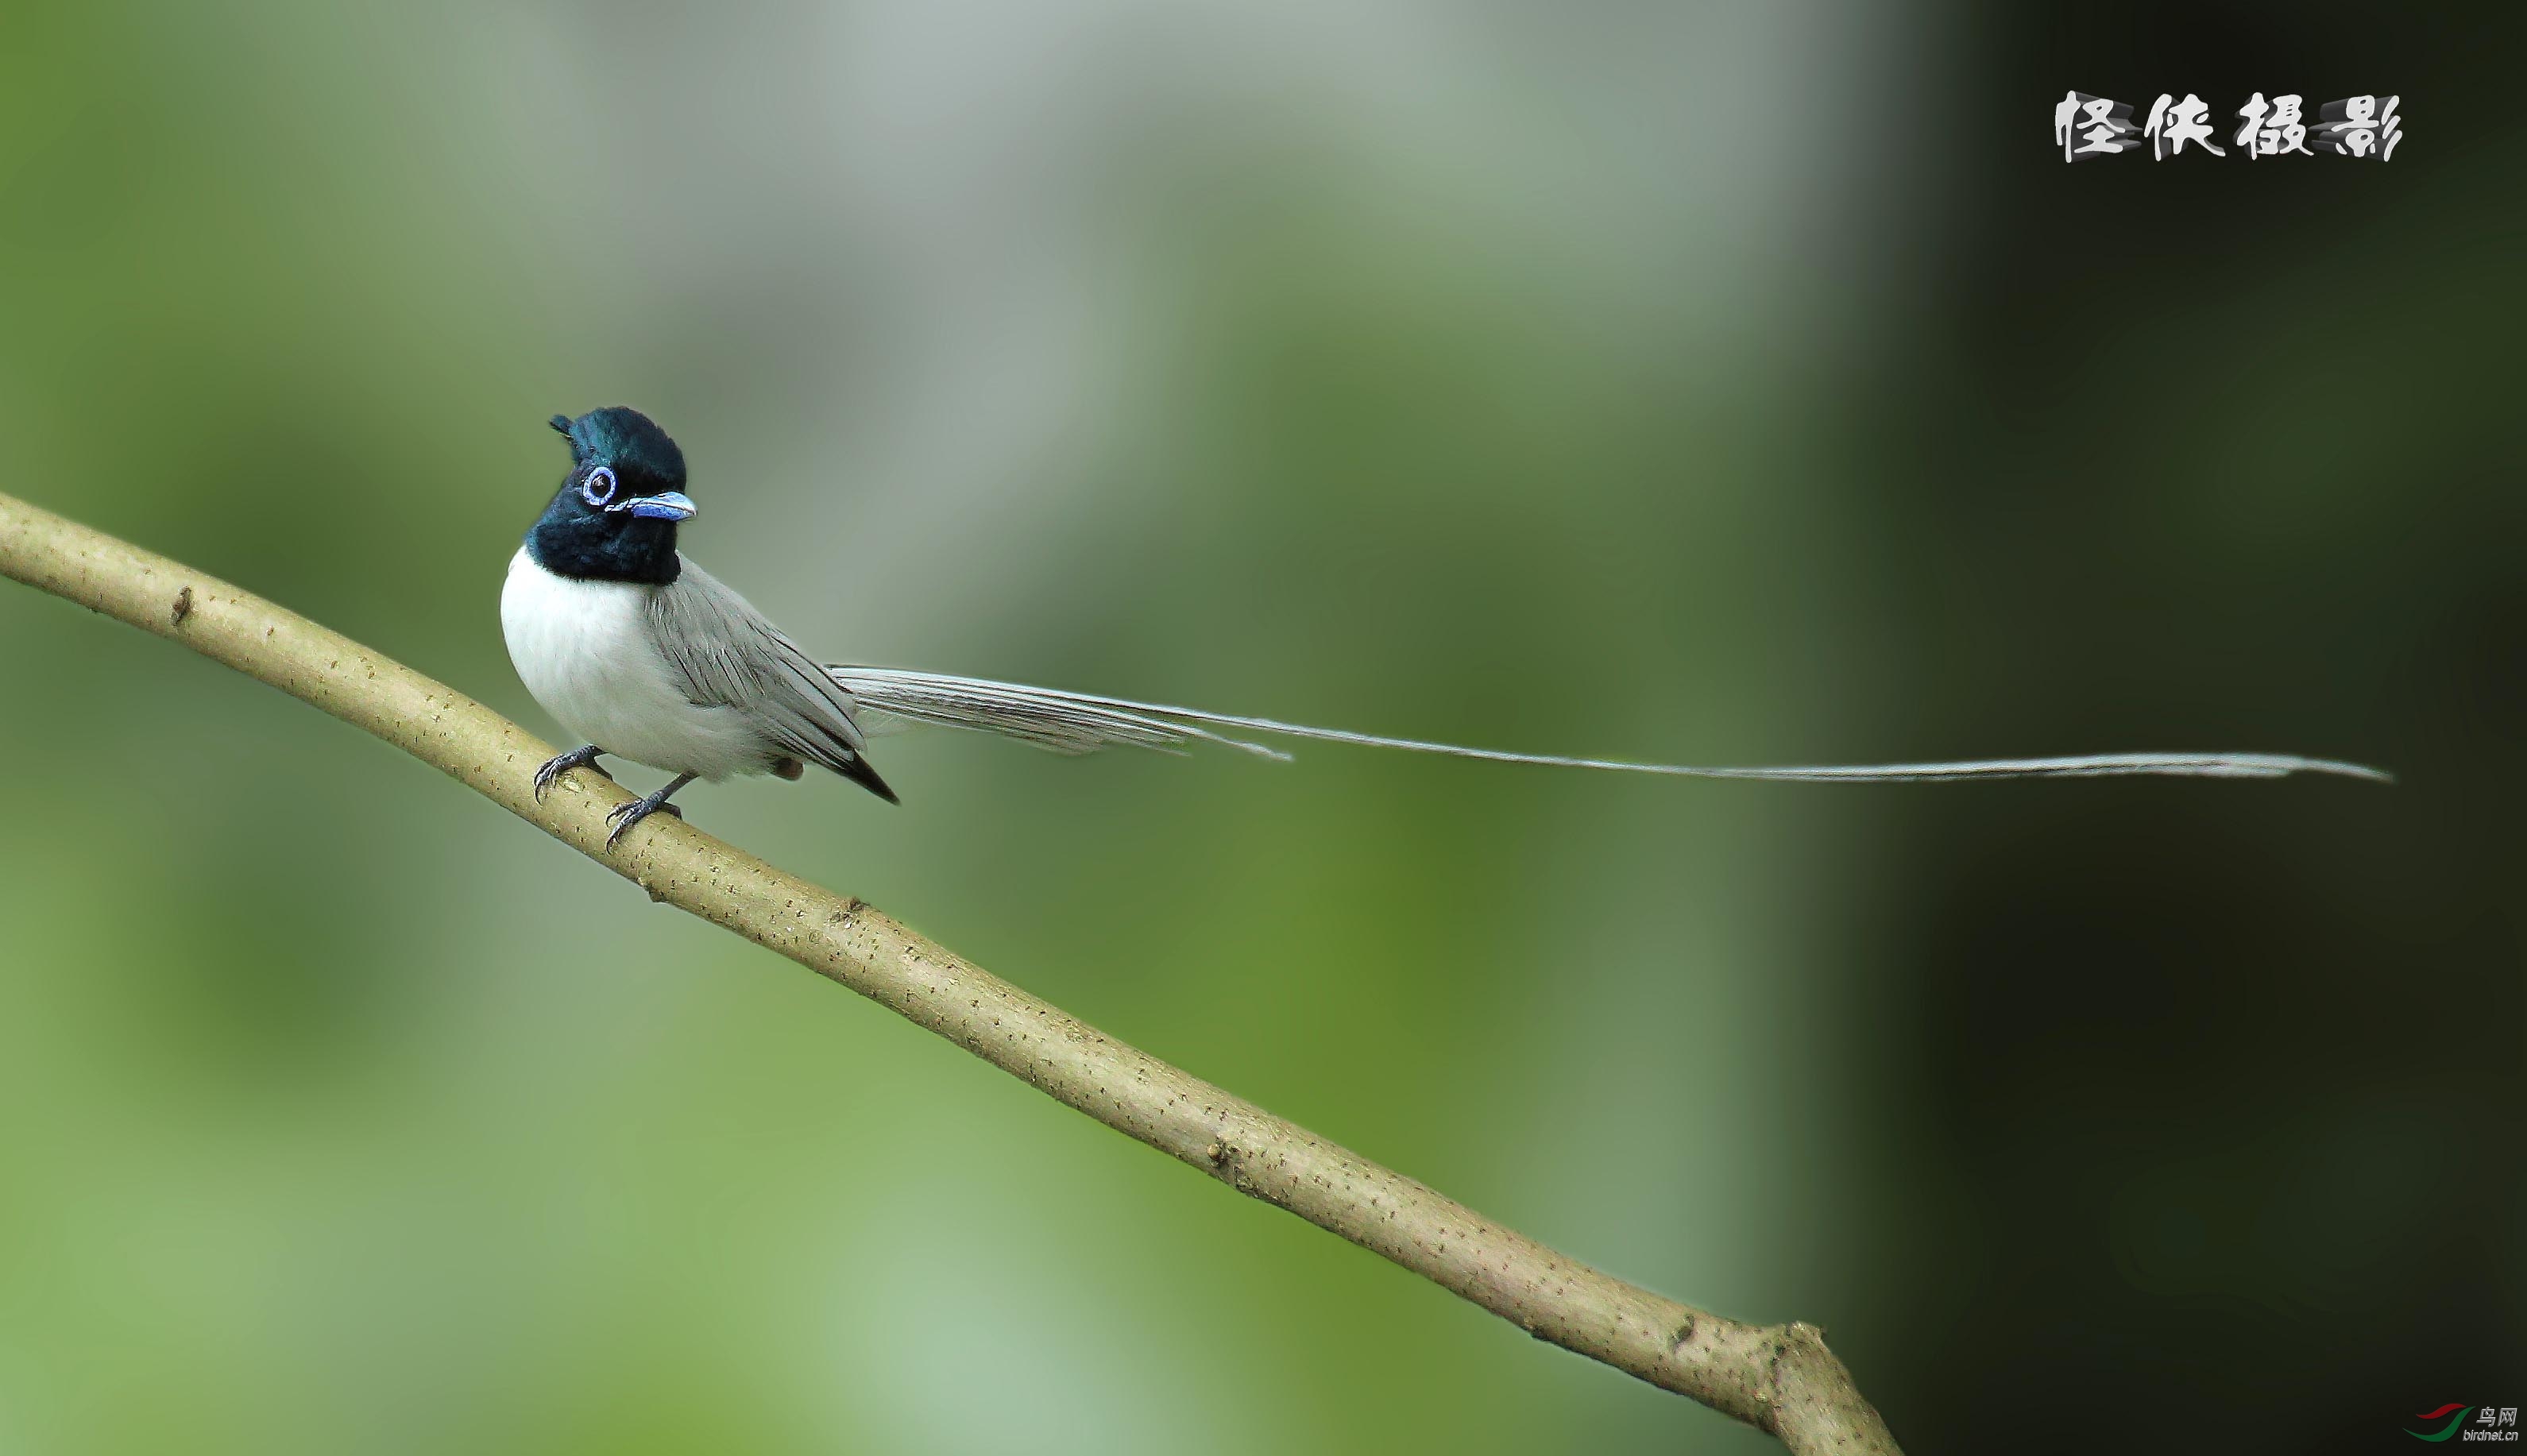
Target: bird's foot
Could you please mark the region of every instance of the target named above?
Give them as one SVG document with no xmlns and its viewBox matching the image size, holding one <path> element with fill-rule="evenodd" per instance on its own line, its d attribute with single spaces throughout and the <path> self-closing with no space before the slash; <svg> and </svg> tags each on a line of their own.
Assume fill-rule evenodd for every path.
<svg viewBox="0 0 2527 1456">
<path fill-rule="evenodd" d="M 695 775 L 687 774 L 679 777 L 668 785 L 652 794 L 620 806 L 608 811 L 605 819 L 613 826 L 606 840 L 606 849 L 610 852 L 633 827 L 653 813 L 663 811 L 677 818 L 683 818 L 681 809 L 668 802 L 670 796 L 691 782 Z"/>
<path fill-rule="evenodd" d="M 576 768 L 589 768 L 610 781 L 612 776 L 595 761 L 603 752 L 597 745 L 590 744 L 555 756 L 539 767 L 534 776 L 533 787 L 534 798 L 541 803 L 551 785 L 561 774 Z"/>
</svg>

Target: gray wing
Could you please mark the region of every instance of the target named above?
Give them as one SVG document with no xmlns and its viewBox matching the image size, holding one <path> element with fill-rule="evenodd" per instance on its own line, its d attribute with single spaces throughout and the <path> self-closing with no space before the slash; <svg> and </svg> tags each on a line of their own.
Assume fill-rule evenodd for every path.
<svg viewBox="0 0 2527 1456">
<path fill-rule="evenodd" d="M 690 702 L 739 708 L 752 716 L 768 744 L 790 755 L 867 783 L 884 797 L 894 798 L 864 765 L 865 740 L 853 717 L 857 706 L 851 694 L 796 644 L 739 595 L 686 559 L 678 579 L 651 596 L 646 620 L 651 639 L 679 677 Z"/>
<path fill-rule="evenodd" d="M 1286 759 L 1287 753 L 1212 731 L 1224 729 L 1503 762 L 1705 778 L 1781 781 L 1902 781 L 2150 775 L 2269 779 L 2306 771 L 2392 782 L 2388 774 L 2357 763 L 2286 754 L 2211 753 L 2149 753 L 1887 764 L 1753 767 L 1685 765 L 1499 751 L 1355 732 L 978 679 L 856 665 L 829 666 L 832 679 L 870 712 L 912 722 L 993 733 L 1064 754 L 1085 754 L 1110 747 L 1137 747 L 1179 753 L 1196 740 L 1222 745 L 1264 756 Z"/>
</svg>

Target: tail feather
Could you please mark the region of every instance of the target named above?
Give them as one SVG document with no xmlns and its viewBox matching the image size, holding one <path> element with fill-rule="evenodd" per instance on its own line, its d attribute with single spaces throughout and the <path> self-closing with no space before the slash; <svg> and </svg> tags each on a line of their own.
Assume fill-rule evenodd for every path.
<svg viewBox="0 0 2527 1456">
<path fill-rule="evenodd" d="M 1233 739 L 1197 725 L 1211 715 L 1072 693 L 978 679 L 861 666 L 830 666 L 826 671 L 875 719 L 866 725 L 879 733 L 907 723 L 959 728 L 1012 738 L 1065 755 L 1085 754 L 1112 747 L 1134 747 L 1181 754 L 1193 742 L 1206 742 L 1283 761 L 1290 755 L 1267 746 Z"/>
<path fill-rule="evenodd" d="M 1180 754 L 1198 740 L 1286 761 L 1288 753 L 1213 731 L 1222 729 L 1501 762 L 1701 778 L 1815 782 L 1907 782 L 2053 777 L 2164 776 L 2271 779 L 2305 771 L 2392 783 L 2392 775 L 2358 763 L 2288 754 L 2213 753 L 2146 753 L 1865 765 L 1700 766 L 1501 751 L 1295 724 L 1268 719 L 978 679 L 875 667 L 837 665 L 826 670 L 864 707 L 885 718 L 992 733 L 1070 755 L 1115 747 L 1136 747 Z"/>
</svg>

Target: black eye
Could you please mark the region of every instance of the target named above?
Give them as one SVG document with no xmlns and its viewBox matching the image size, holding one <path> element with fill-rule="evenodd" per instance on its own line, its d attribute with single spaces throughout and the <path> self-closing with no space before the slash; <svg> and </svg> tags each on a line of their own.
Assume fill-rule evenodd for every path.
<svg viewBox="0 0 2527 1456">
<path fill-rule="evenodd" d="M 600 466 L 588 475 L 581 488 L 584 500 L 593 507 L 604 508 L 613 499 L 617 489 L 616 477 L 610 468 Z"/>
</svg>

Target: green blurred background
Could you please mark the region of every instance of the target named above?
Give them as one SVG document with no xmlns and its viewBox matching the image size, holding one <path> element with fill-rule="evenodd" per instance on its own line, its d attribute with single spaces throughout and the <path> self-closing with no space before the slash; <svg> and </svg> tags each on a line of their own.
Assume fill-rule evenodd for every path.
<svg viewBox="0 0 2527 1456">
<path fill-rule="evenodd" d="M 1835 788 L 1630 780 L 1306 746 L 1297 762 L 1051 757 L 956 735 L 886 742 L 900 811 L 831 778 L 689 792 L 697 824 L 897 914 L 1075 1014 L 1622 1275 L 1738 1317 L 1820 1322 L 1913 1450 L 2364 1450 L 2442 1402 L 2527 1404 L 2521 848 L 2527 608 L 2518 462 L 2522 12 L 2307 6 L 1728 5 L 452 4 L 35 2 L 0 17 L 0 487 L 272 596 L 551 733 L 506 665 L 494 606 L 507 556 L 567 464 L 545 415 L 635 402 L 681 439 L 703 512 L 686 546 L 824 652 L 1502 747 L 1746 763 L 2203 747 L 2306 752 L 2389 764 L 2401 785 L 2145 782 Z M 56 599 L 0 589 L 0 1453 L 1769 1450 L 1727 1420 L 1546 1346 L 1352 1247 L 1193 1174 L 761 951 L 663 908 L 434 774 L 272 691 Z M 2404 95 L 2397 159 L 2060 163 L 2049 107 L 2070 86 L 2146 106 L 2156 92 Z"/>
</svg>

